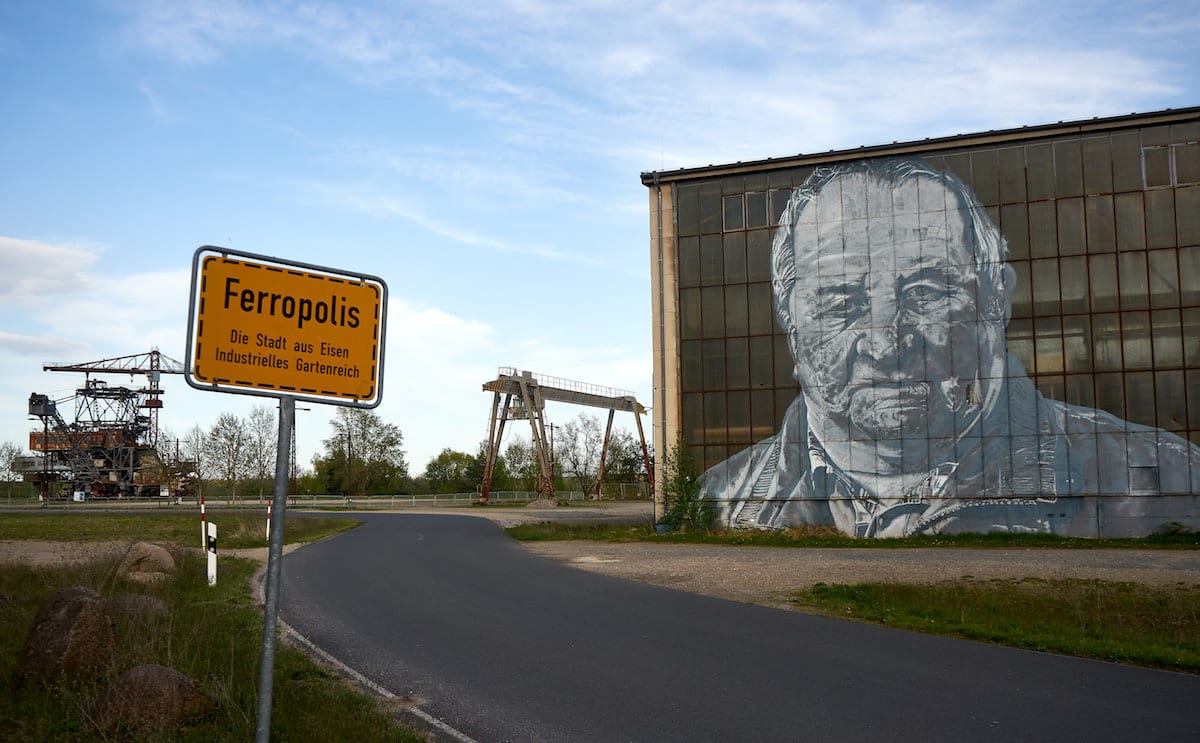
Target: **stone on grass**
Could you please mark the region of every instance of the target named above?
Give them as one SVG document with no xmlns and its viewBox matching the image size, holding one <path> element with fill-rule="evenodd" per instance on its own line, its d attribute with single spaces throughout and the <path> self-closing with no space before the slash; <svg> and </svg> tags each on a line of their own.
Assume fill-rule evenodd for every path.
<svg viewBox="0 0 1200 743">
<path fill-rule="evenodd" d="M 92 710 L 92 719 L 101 730 L 110 731 L 122 725 L 132 730 L 142 732 L 160 730 L 185 718 L 204 715 L 216 709 L 216 700 L 199 690 L 195 681 L 177 670 L 162 665 L 148 664 L 134 667 L 113 680 L 97 700 Z"/>
<path fill-rule="evenodd" d="M 166 549 L 158 545 L 143 542 L 139 542 L 132 545 L 126 553 L 117 569 L 118 577 L 144 584 L 155 584 L 172 580 L 176 572 L 176 564 L 174 559 Z"/>
<path fill-rule="evenodd" d="M 108 603 L 114 615 L 135 620 L 148 620 L 165 618 L 169 613 L 169 608 L 166 602 L 157 597 L 140 594 L 133 594 L 127 593 L 109 599 Z"/>
<path fill-rule="evenodd" d="M 18 677 L 30 681 L 54 682 L 64 677 L 78 678 L 98 675 L 115 664 L 118 657 L 118 648 L 112 615 L 104 599 L 92 590 L 79 585 L 57 592 L 39 608 L 21 651 L 18 663 Z"/>
</svg>

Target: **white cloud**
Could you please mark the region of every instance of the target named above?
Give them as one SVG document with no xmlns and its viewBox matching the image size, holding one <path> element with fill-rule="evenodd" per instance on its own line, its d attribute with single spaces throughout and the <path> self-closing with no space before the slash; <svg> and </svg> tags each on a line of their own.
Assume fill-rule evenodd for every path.
<svg viewBox="0 0 1200 743">
<path fill-rule="evenodd" d="M 88 270 L 97 260 L 96 254 L 88 250 L 75 247 L 19 238 L 0 236 L 0 267 L 6 278 L 0 285 L 0 304 L 19 303 L 30 305 L 42 305 L 54 297 L 80 291 L 87 291 L 91 285 Z"/>
</svg>

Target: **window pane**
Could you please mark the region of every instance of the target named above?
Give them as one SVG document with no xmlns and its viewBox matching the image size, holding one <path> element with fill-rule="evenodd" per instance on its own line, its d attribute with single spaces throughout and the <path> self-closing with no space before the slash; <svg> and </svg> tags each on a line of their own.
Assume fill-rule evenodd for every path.
<svg viewBox="0 0 1200 743">
<path fill-rule="evenodd" d="M 1181 185 L 1188 184 L 1200 183 L 1200 143 L 1194 142 L 1175 146 L 1173 150 L 1175 161 L 1176 183 Z"/>
<path fill-rule="evenodd" d="M 745 222 L 743 208 L 744 200 L 742 194 L 723 196 L 724 231 L 745 229 Z"/>
<path fill-rule="evenodd" d="M 1107 411 L 1120 418 L 1125 419 L 1124 379 L 1121 373 L 1113 374 L 1098 374 L 1095 378 L 1096 407 Z"/>
<path fill-rule="evenodd" d="M 725 286 L 726 335 L 736 336 L 746 335 L 748 331 L 748 313 L 746 287 L 740 284 Z"/>
<path fill-rule="evenodd" d="M 700 257 L 701 281 L 703 285 L 709 286 L 723 283 L 723 269 L 724 265 L 723 246 L 723 239 L 718 235 L 705 235 L 700 238 Z"/>
<path fill-rule="evenodd" d="M 1139 192 L 1119 194 L 1115 197 L 1117 242 L 1117 249 L 1123 251 L 1145 249 L 1145 217 L 1143 205 L 1143 194 Z"/>
<path fill-rule="evenodd" d="M 727 396 L 728 438 L 731 444 L 752 444 L 751 431 L 750 396 L 748 391 L 730 391 Z"/>
<path fill-rule="evenodd" d="M 1007 343 L 1008 351 L 1016 357 L 1026 368 L 1029 373 L 1036 373 L 1032 320 L 1014 319 L 1009 324 L 1007 331 Z"/>
<path fill-rule="evenodd" d="M 701 312 L 700 289 L 680 289 L 679 323 L 681 339 L 699 338 L 701 334 Z"/>
<path fill-rule="evenodd" d="M 1022 203 L 1026 201 L 1024 148 L 1020 147 L 1003 148 L 998 151 L 1000 197 L 1001 203 Z"/>
<path fill-rule="evenodd" d="M 1059 253 L 1063 255 L 1081 254 L 1087 251 L 1084 216 L 1083 200 L 1078 198 L 1060 199 L 1057 203 L 1058 237 Z"/>
<path fill-rule="evenodd" d="M 720 286 L 706 287 L 701 289 L 702 327 L 704 337 L 709 338 L 725 335 L 724 288 Z"/>
<path fill-rule="evenodd" d="M 1061 258 L 1061 271 L 1060 280 L 1062 295 L 1062 308 L 1064 313 L 1088 312 L 1088 281 L 1087 258 L 1080 256 Z"/>
<path fill-rule="evenodd" d="M 699 234 L 698 187 L 680 186 L 677 192 L 677 227 L 679 236 L 687 236 Z"/>
<path fill-rule="evenodd" d="M 773 386 L 773 359 L 772 355 L 773 341 L 772 336 L 754 336 L 749 339 L 750 369 L 750 386 L 757 388 L 767 388 Z"/>
<path fill-rule="evenodd" d="M 706 445 L 726 443 L 728 436 L 725 409 L 725 392 L 706 392 L 703 397 L 704 403 L 704 424 L 705 432 L 704 441 Z"/>
<path fill-rule="evenodd" d="M 768 230 L 755 230 L 747 233 L 747 266 L 746 281 L 769 281 L 771 277 L 770 259 L 771 242 Z"/>
<path fill-rule="evenodd" d="M 1137 132 L 1122 134 L 1113 134 L 1111 138 L 1111 145 L 1113 165 L 1114 190 L 1119 192 L 1130 191 L 1141 191 L 1143 187 L 1141 169 L 1140 138 Z"/>
<path fill-rule="evenodd" d="M 1149 293 L 1146 254 L 1139 252 L 1121 253 L 1118 258 L 1120 290 L 1120 303 L 1122 309 L 1144 309 L 1149 307 Z"/>
<path fill-rule="evenodd" d="M 750 335 L 767 334 L 774 332 L 775 325 L 771 289 L 771 285 L 766 283 L 756 283 L 748 285 L 748 318 L 749 324 L 748 331 Z"/>
<path fill-rule="evenodd" d="M 1088 258 L 1091 295 L 1091 303 L 1093 311 L 1114 310 L 1118 308 L 1118 296 L 1116 274 L 1116 262 L 1114 254 L 1092 256 Z"/>
<path fill-rule="evenodd" d="M 1058 254 L 1058 244 L 1057 235 L 1058 227 L 1055 206 L 1055 202 L 1050 201 L 1028 203 L 1029 252 L 1032 257 L 1050 257 Z"/>
<path fill-rule="evenodd" d="M 699 217 L 699 230 L 701 234 L 720 232 L 722 215 L 720 183 L 704 184 L 699 187 L 698 199 Z"/>
<path fill-rule="evenodd" d="M 1030 145 L 1025 148 L 1026 168 L 1026 180 L 1028 188 L 1028 199 L 1034 201 L 1054 198 L 1054 169 L 1053 152 L 1049 144 Z"/>
<path fill-rule="evenodd" d="M 1029 263 L 1025 261 L 1014 261 L 1010 263 L 1016 275 L 1016 281 L 1012 297 L 1012 317 L 1029 317 L 1032 313 L 1032 293 Z"/>
<path fill-rule="evenodd" d="M 1092 356 L 1094 367 L 1097 371 L 1118 371 L 1122 368 L 1121 363 L 1120 329 L 1119 318 L 1116 314 L 1101 314 L 1092 316 L 1092 333 L 1093 351 Z"/>
<path fill-rule="evenodd" d="M 1055 170 L 1055 184 L 1056 196 L 1060 198 L 1071 196 L 1082 196 L 1082 169 L 1080 145 L 1078 140 L 1054 142 Z"/>
<path fill-rule="evenodd" d="M 1046 398 L 1059 401 L 1063 401 L 1065 397 L 1065 382 L 1064 377 L 1057 375 L 1039 376 L 1036 381 L 1036 386 L 1039 392 Z"/>
<path fill-rule="evenodd" d="M 1200 305 L 1200 246 L 1192 246 L 1190 247 L 1181 247 L 1178 252 L 1181 284 L 1181 298 L 1183 305 Z"/>
<path fill-rule="evenodd" d="M 1147 369 L 1152 367 L 1153 363 L 1149 312 L 1130 312 L 1122 314 L 1122 348 L 1124 356 L 1124 369 Z"/>
<path fill-rule="evenodd" d="M 1153 349 L 1154 367 L 1159 368 L 1169 368 L 1183 366 L 1183 345 L 1179 311 L 1173 309 L 1156 311 L 1152 313 L 1151 318 L 1153 333 Z"/>
<path fill-rule="evenodd" d="M 681 388 L 685 393 L 703 390 L 703 362 L 701 341 L 681 341 L 680 348 L 680 360 Z"/>
<path fill-rule="evenodd" d="M 1093 408 L 1096 406 L 1093 386 L 1093 377 L 1089 375 L 1067 375 L 1065 386 L 1065 401 L 1070 404 Z"/>
<path fill-rule="evenodd" d="M 1145 184 L 1147 188 L 1171 185 L 1170 170 L 1170 152 L 1168 146 L 1143 148 L 1143 169 L 1145 177 Z"/>
<path fill-rule="evenodd" d="M 752 192 L 746 194 L 746 224 L 747 228 L 764 227 L 768 225 L 769 216 L 767 194 L 766 192 Z"/>
<path fill-rule="evenodd" d="M 726 341 L 725 355 L 726 371 L 726 384 L 729 389 L 743 389 L 749 387 L 749 355 L 748 340 L 744 338 L 731 338 Z"/>
<path fill-rule="evenodd" d="M 791 189 L 770 190 L 770 214 L 771 218 L 770 223 L 773 226 L 779 224 L 781 217 L 791 195 Z"/>
<path fill-rule="evenodd" d="M 1035 320 L 1035 339 L 1036 367 L 1038 375 L 1050 373 L 1061 373 L 1064 369 L 1063 347 L 1062 340 L 1062 322 L 1060 317 L 1040 317 Z"/>
<path fill-rule="evenodd" d="M 702 446 L 703 440 L 703 399 L 700 393 L 682 394 L 681 407 L 682 426 L 685 438 L 690 447 Z"/>
<path fill-rule="evenodd" d="M 1090 319 L 1086 314 L 1077 316 L 1067 316 L 1063 318 L 1063 336 L 1065 364 L 1067 371 L 1082 372 L 1091 371 L 1091 356 L 1092 348 Z"/>
<path fill-rule="evenodd" d="M 685 237 L 679 239 L 679 287 L 691 287 L 700 285 L 700 270 L 699 239 L 695 237 Z"/>
<path fill-rule="evenodd" d="M 1190 367 L 1200 367 L 1200 308 L 1182 309 L 1182 336 L 1184 347 L 1184 363 Z"/>
<path fill-rule="evenodd" d="M 1163 250 L 1149 252 L 1149 272 L 1151 301 L 1152 307 L 1175 307 L 1179 306 L 1180 297 L 1179 292 L 1179 280 L 1177 268 L 1177 257 L 1175 251 Z"/>
<path fill-rule="evenodd" d="M 1172 248 L 1177 246 L 1175 230 L 1175 209 L 1174 192 L 1171 188 L 1145 192 L 1147 237 L 1148 247 L 1153 248 Z"/>
<path fill-rule="evenodd" d="M 724 266 L 724 279 L 725 283 L 745 282 L 746 278 L 746 256 L 745 233 L 741 232 L 724 235 L 724 248 L 723 252 Z"/>
<path fill-rule="evenodd" d="M 1088 196 L 1086 202 L 1087 252 L 1091 253 L 1110 252 L 1116 249 L 1113 200 L 1111 195 Z"/>
<path fill-rule="evenodd" d="M 773 336 L 774 376 L 774 387 L 787 387 L 795 385 L 794 366 L 784 335 L 778 334 Z"/>
<path fill-rule="evenodd" d="M 995 150 L 984 150 L 971 153 L 971 177 L 969 181 L 976 196 L 982 205 L 994 205 L 999 203 L 999 196 L 997 175 L 997 154 Z"/>
<path fill-rule="evenodd" d="M 1109 150 L 1109 138 L 1104 136 L 1085 139 L 1081 142 L 1084 180 L 1084 192 L 1088 194 L 1107 193 L 1113 191 L 1111 156 Z"/>
<path fill-rule="evenodd" d="M 774 431 L 774 392 L 769 389 L 751 391 L 752 441 L 756 442 L 771 435 Z"/>
<path fill-rule="evenodd" d="M 1178 240 L 1180 245 L 1193 245 L 1200 244 L 1200 185 L 1183 188 L 1179 188 L 1176 193 L 1177 209 Z"/>
<path fill-rule="evenodd" d="M 1192 429 L 1200 429 L 1200 370 L 1190 370 L 1186 372 L 1187 388 L 1188 427 Z"/>
<path fill-rule="evenodd" d="M 1010 258 L 1017 259 L 1029 256 L 1028 214 L 1025 203 L 1001 206 L 1001 230 L 1008 244 Z"/>
<path fill-rule="evenodd" d="M 1061 314 L 1058 266 L 1058 259 L 1050 259 L 1036 260 L 1032 262 L 1033 314 L 1037 316 L 1056 315 Z"/>
<path fill-rule="evenodd" d="M 726 388 L 726 379 L 725 374 L 726 364 L 724 356 L 725 350 L 725 342 L 720 339 L 702 341 L 703 385 L 704 390 L 722 390 Z"/>
<path fill-rule="evenodd" d="M 1157 426 L 1156 403 L 1154 389 L 1154 376 L 1152 372 L 1127 373 L 1125 380 L 1125 387 L 1127 419 L 1132 422 L 1150 426 Z"/>
</svg>

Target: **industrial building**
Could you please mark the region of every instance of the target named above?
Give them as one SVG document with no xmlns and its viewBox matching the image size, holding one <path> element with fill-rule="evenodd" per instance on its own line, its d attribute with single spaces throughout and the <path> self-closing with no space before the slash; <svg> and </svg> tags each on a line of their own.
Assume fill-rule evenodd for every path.
<svg viewBox="0 0 1200 743">
<path fill-rule="evenodd" d="M 643 174 L 649 197 L 654 363 L 654 446 L 663 453 L 681 438 L 704 469 L 705 494 L 728 525 L 761 528 L 826 525 L 860 537 L 965 531 L 1027 531 L 1090 536 L 1134 536 L 1171 528 L 1200 528 L 1200 128 L 1200 108 L 1187 108 Z"/>
</svg>

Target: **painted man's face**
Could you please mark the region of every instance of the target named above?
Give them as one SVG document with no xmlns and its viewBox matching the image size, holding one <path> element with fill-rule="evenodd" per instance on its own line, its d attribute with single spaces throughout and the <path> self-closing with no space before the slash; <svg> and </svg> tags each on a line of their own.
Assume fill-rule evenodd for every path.
<svg viewBox="0 0 1200 743">
<path fill-rule="evenodd" d="M 871 440 L 881 443 L 880 456 L 909 459 L 902 441 L 954 436 L 965 408 L 969 405 L 980 365 L 978 282 L 970 217 L 960 199 L 931 178 L 915 177 L 895 187 L 865 174 L 848 174 L 831 181 L 797 216 L 794 235 L 797 279 L 790 309 L 798 329 L 792 341 L 796 370 L 812 415 L 822 416 L 851 440 Z"/>
</svg>

